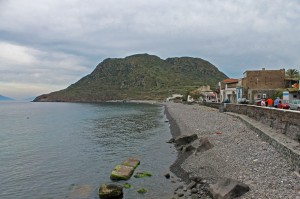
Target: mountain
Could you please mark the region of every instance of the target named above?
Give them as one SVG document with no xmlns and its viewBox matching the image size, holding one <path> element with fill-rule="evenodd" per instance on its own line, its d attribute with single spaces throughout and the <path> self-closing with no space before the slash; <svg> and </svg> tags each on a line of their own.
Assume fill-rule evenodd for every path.
<svg viewBox="0 0 300 199">
<path fill-rule="evenodd" d="M 28 98 L 21 100 L 24 101 L 29 102 L 33 101 L 36 97 L 28 97 Z"/>
<path fill-rule="evenodd" d="M 174 93 L 184 94 L 188 90 L 192 90 L 203 85 L 210 85 L 213 89 L 219 81 L 228 78 L 225 74 L 221 72 L 213 65 L 207 61 L 199 58 L 183 57 L 169 58 L 164 60 L 154 55 L 142 54 L 138 54 L 122 58 L 110 58 L 106 59 L 99 64 L 92 73 L 84 77 L 64 90 L 53 92 L 49 94 L 45 94 L 37 97 L 34 101 L 59 101 L 82 102 L 95 102 L 113 100 L 162 100 Z"/>
<path fill-rule="evenodd" d="M 1 95 L 0 96 L 0 101 L 13 101 L 14 99 Z"/>
</svg>

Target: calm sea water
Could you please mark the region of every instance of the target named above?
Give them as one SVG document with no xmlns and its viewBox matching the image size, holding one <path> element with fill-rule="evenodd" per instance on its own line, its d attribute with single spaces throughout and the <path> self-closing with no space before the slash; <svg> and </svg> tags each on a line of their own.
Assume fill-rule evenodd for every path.
<svg viewBox="0 0 300 199">
<path fill-rule="evenodd" d="M 152 177 L 140 179 L 132 178 L 127 182 L 132 185 L 132 189 L 125 189 L 124 198 L 166 198 L 173 190 L 172 184 L 163 175 L 169 171 L 169 166 L 175 161 L 176 155 L 174 148 L 165 142 L 171 138 L 170 130 L 163 111 L 163 107 L 154 105 L 121 103 L 86 104 L 76 103 L 36 103 L 2 102 L 0 106 L 0 199 L 9 199 L 28 198 L 33 199 L 48 198 L 98 198 L 98 187 L 103 183 L 111 182 L 109 176 L 112 169 L 128 157 L 136 157 L 141 160 L 141 164 L 135 171 L 146 171 L 152 173 Z M 145 188 L 149 191 L 145 194 L 139 194 L 135 191 L 140 188 Z"/>
</svg>

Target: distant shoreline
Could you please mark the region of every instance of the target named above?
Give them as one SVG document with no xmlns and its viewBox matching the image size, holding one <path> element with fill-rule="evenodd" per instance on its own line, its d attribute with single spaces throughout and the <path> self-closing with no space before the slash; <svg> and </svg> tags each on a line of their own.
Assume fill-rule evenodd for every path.
<svg viewBox="0 0 300 199">
<path fill-rule="evenodd" d="M 114 102 L 123 103 L 121 102 L 126 103 L 136 103 L 151 104 L 157 104 L 161 105 L 162 103 L 161 101 L 153 100 L 109 100 L 104 102 Z"/>
</svg>

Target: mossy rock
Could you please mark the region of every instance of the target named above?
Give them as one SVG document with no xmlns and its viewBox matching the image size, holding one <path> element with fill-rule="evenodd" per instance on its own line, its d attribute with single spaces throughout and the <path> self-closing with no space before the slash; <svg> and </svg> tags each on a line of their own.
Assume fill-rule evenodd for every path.
<svg viewBox="0 0 300 199">
<path fill-rule="evenodd" d="M 137 192 L 141 194 L 143 194 L 147 192 L 148 191 L 144 188 L 140 188 L 142 189 L 138 189 Z"/>
<path fill-rule="evenodd" d="M 122 199 L 123 197 L 123 187 L 119 185 L 113 184 L 102 184 L 99 189 L 99 197 L 102 199 L 110 199 L 114 198 L 115 199 Z"/>
<path fill-rule="evenodd" d="M 126 182 L 123 186 L 124 188 L 129 189 L 132 187 L 131 184 L 127 183 Z"/>
<path fill-rule="evenodd" d="M 134 169 L 133 167 L 122 165 L 117 165 L 111 173 L 110 177 L 112 181 L 113 180 L 127 180 L 132 176 Z"/>
<path fill-rule="evenodd" d="M 152 174 L 148 172 L 137 172 L 134 176 L 135 178 L 139 178 L 150 177 L 152 176 Z"/>
</svg>

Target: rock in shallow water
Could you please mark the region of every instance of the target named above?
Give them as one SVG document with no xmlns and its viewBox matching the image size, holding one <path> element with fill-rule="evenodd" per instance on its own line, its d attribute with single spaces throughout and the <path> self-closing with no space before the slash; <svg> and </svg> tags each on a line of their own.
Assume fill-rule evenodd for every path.
<svg viewBox="0 0 300 199">
<path fill-rule="evenodd" d="M 135 178 L 139 178 L 150 177 L 152 176 L 152 174 L 148 172 L 137 172 L 134 176 Z"/>
<path fill-rule="evenodd" d="M 116 166 L 111 173 L 110 177 L 112 181 L 113 180 L 128 180 L 132 175 L 137 166 L 141 163 L 140 162 L 138 159 L 133 158 L 129 158 L 123 162 L 119 165 Z"/>
<path fill-rule="evenodd" d="M 102 199 L 122 199 L 123 197 L 123 187 L 115 184 L 102 184 L 99 189 L 99 197 Z"/>
<path fill-rule="evenodd" d="M 117 165 L 111 173 L 110 177 L 112 181 L 113 180 L 127 180 L 132 176 L 134 169 L 133 167 L 122 165 Z"/>
</svg>

